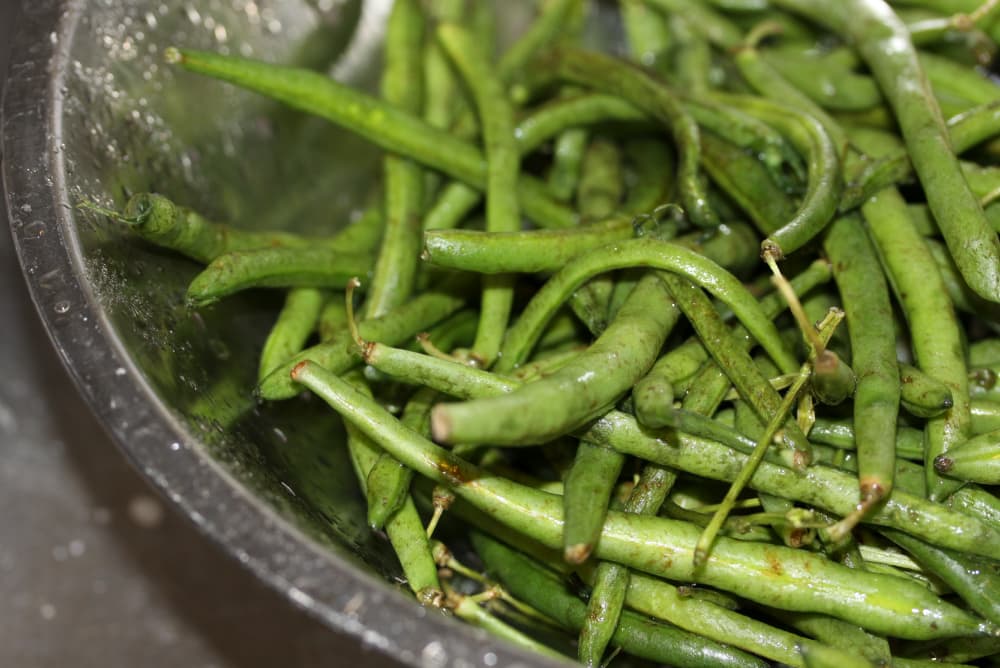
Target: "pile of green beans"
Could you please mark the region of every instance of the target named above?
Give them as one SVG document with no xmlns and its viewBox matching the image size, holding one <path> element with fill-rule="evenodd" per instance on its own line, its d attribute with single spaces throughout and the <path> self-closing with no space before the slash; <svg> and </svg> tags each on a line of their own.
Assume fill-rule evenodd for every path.
<svg viewBox="0 0 1000 668">
<path fill-rule="evenodd" d="M 671 666 L 1000 666 L 1000 500 L 991 486 L 1000 484 L 1000 202 L 1000 88 L 983 68 L 1000 49 L 1000 0 L 538 0 L 535 18 L 513 42 L 498 49 L 498 2 L 396 0 L 388 18 L 380 93 L 376 97 L 347 87 L 316 71 L 172 47 L 165 58 L 181 69 L 249 89 L 353 131 L 385 151 L 382 176 L 360 219 L 315 238 L 215 223 L 158 194 L 139 193 L 111 216 L 144 240 L 180 253 L 205 266 L 189 285 L 188 302 L 198 309 L 245 289 L 285 289 L 285 301 L 260 356 L 257 394 L 262 401 L 299 401 L 306 388 L 331 406 L 347 428 L 346 447 L 373 531 L 383 531 L 416 598 L 542 654 L 564 656 L 569 647 L 590 667 L 627 655 Z M 625 56 L 588 49 L 596 16 L 619 11 Z"/>
</svg>

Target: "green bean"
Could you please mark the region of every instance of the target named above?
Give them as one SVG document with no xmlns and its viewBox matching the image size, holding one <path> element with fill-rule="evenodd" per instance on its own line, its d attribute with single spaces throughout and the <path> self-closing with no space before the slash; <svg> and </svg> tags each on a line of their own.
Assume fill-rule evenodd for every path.
<svg viewBox="0 0 1000 668">
<path fill-rule="evenodd" d="M 978 316 L 984 321 L 993 324 L 1000 323 L 1000 308 L 996 303 L 985 300 L 970 290 L 954 263 L 948 250 L 944 245 L 933 239 L 924 239 L 938 267 L 947 294 L 957 310 Z"/>
<path fill-rule="evenodd" d="M 821 403 L 827 405 L 838 405 L 847 399 L 855 395 L 858 380 L 854 370 L 833 351 L 826 351 L 827 353 L 817 360 L 813 367 L 809 383 L 812 395 Z"/>
<path fill-rule="evenodd" d="M 628 102 L 616 96 L 580 92 L 575 95 L 556 98 L 536 109 L 519 123 L 515 132 L 522 155 L 532 152 L 564 130 L 576 126 L 588 126 L 612 121 L 639 124 L 649 122 L 649 116 Z"/>
<path fill-rule="evenodd" d="M 648 6 L 645 0 L 619 0 L 619 9 L 631 57 L 637 62 L 653 70 L 660 69 L 661 60 L 670 47 L 671 34 L 663 16 Z"/>
<path fill-rule="evenodd" d="M 437 34 L 446 51 L 462 74 L 473 95 L 483 129 L 487 160 L 486 219 L 487 230 L 493 232 L 513 232 L 521 228 L 518 200 L 515 189 L 520 163 L 514 136 L 513 111 L 506 101 L 506 95 L 499 75 L 493 72 L 486 55 L 482 53 L 470 34 L 455 25 L 438 26 Z M 480 322 L 472 352 L 489 367 L 499 351 L 503 334 L 506 329 L 513 301 L 513 277 L 501 276 L 483 278 Z"/>
<path fill-rule="evenodd" d="M 563 532 L 563 557 L 568 564 L 580 564 L 587 560 L 600 536 L 611 494 L 625 461 L 625 456 L 610 448 L 581 440 L 572 466 L 566 478 L 563 496 L 563 512 L 565 520 Z"/>
<path fill-rule="evenodd" d="M 594 442 L 605 443 L 622 452 L 665 466 L 715 480 L 734 480 L 746 460 L 744 455 L 709 440 L 678 434 L 676 440 L 644 431 L 632 417 L 612 410 L 579 435 Z M 1000 542 L 1000 531 L 976 519 L 907 493 L 897 487 L 888 501 L 864 520 L 873 524 L 897 528 L 938 546 L 988 556 L 995 554 Z M 854 508 L 858 498 L 856 477 L 824 466 L 812 466 L 803 474 L 797 474 L 791 469 L 764 461 L 751 479 L 750 486 L 754 489 L 793 500 L 800 501 L 841 516 L 849 514 Z"/>
<path fill-rule="evenodd" d="M 762 57 L 754 44 L 748 42 L 733 54 L 733 58 L 741 74 L 754 90 L 764 97 L 796 107 L 819 122 L 832 142 L 837 156 L 843 158 L 847 150 L 847 137 L 838 124 L 821 108 L 796 86 L 788 81 Z"/>
<path fill-rule="evenodd" d="M 795 206 L 780 186 L 771 176 L 768 169 L 753 156 L 708 132 L 703 132 L 701 136 L 702 148 L 702 164 L 711 178 L 747 215 L 757 228 L 766 234 L 777 229 L 795 215 Z"/>
<path fill-rule="evenodd" d="M 947 498 L 946 502 L 949 506 L 958 510 L 968 516 L 976 518 L 995 529 L 1000 530 L 1000 500 L 989 491 L 973 484 L 964 486 L 953 493 Z"/>
<path fill-rule="evenodd" d="M 778 618 L 792 628 L 834 648 L 858 655 L 877 665 L 892 665 L 889 644 L 885 639 L 871 635 L 856 625 L 826 616 L 807 613 L 779 614 Z"/>
<path fill-rule="evenodd" d="M 467 230 L 429 231 L 424 236 L 423 259 L 433 265 L 485 274 L 550 272 L 555 271 L 578 255 L 613 242 L 629 239 L 633 236 L 633 222 L 626 217 L 614 217 L 604 221 L 566 230 L 536 230 L 520 232 L 490 232 Z"/>
<path fill-rule="evenodd" d="M 899 375 L 901 386 L 901 404 L 905 410 L 914 416 L 928 418 L 938 417 L 952 407 L 953 401 L 950 389 L 944 384 L 925 374 L 917 368 L 910 365 L 899 364 Z"/>
<path fill-rule="evenodd" d="M 914 166 L 931 208 L 958 267 L 971 288 L 986 300 L 1000 301 L 1000 241 L 987 222 L 978 202 L 969 190 L 949 145 L 947 132 L 905 27 L 884 3 L 874 0 L 854 0 L 818 5 L 807 0 L 775 0 L 775 4 L 814 18 L 848 39 L 859 51 L 879 83 L 895 113 Z"/>
<path fill-rule="evenodd" d="M 698 177 L 698 167 L 700 147 L 698 126 L 676 98 L 652 77 L 613 58 L 572 48 L 561 48 L 548 56 L 537 65 L 568 81 L 597 88 L 604 92 L 619 95 L 663 123 L 671 130 L 678 154 L 678 189 L 681 202 L 692 222 L 699 226 L 710 227 L 718 225 L 719 221 L 709 206 Z"/>
<path fill-rule="evenodd" d="M 638 266 L 644 266 L 677 273 L 700 285 L 731 307 L 740 320 L 783 369 L 797 367 L 796 363 L 778 336 L 776 328 L 760 310 L 756 302 L 736 279 L 709 260 L 678 245 L 653 239 L 637 239 L 607 246 L 578 257 L 553 276 L 526 307 L 521 317 L 509 331 L 502 350 L 499 371 L 510 369 L 521 363 L 554 310 L 554 305 L 561 303 L 568 294 L 590 277 L 610 270 Z"/>
<path fill-rule="evenodd" d="M 584 4 L 581 0 L 549 0 L 542 4 L 542 11 L 528 29 L 504 54 L 497 68 L 499 77 L 506 81 L 511 80 L 523 70 L 537 54 L 566 33 L 576 31 L 583 18 Z"/>
<path fill-rule="evenodd" d="M 313 288 L 294 288 L 289 290 L 282 309 L 264 344 L 258 367 L 258 381 L 262 380 L 273 371 L 301 350 L 306 341 L 316 326 L 325 297 L 321 291 Z"/>
<path fill-rule="evenodd" d="M 837 648 L 821 645 L 807 645 L 799 647 L 799 651 L 802 656 L 806 668 L 874 668 L 876 664 L 861 656 L 845 652 Z"/>
<path fill-rule="evenodd" d="M 637 657 L 679 666 L 764 666 L 758 660 L 744 653 L 671 626 L 651 620 L 641 615 L 626 611 L 622 615 L 611 641 Z M 586 614 L 585 605 L 569 592 L 556 574 L 542 567 L 526 556 L 479 532 L 473 532 L 472 537 L 475 548 L 487 564 L 487 568 L 517 596 L 530 602 L 565 628 L 575 630 L 583 625 Z"/>
<path fill-rule="evenodd" d="M 936 457 L 934 461 L 934 467 L 939 473 L 954 478 L 986 484 L 1000 484 L 1000 466 L 996 465 L 1000 457 L 1000 432 L 993 431 L 974 436 L 961 444 Z"/>
<path fill-rule="evenodd" d="M 616 144 L 607 139 L 595 138 L 590 144 L 585 155 L 577 195 L 577 206 L 585 218 L 593 220 L 605 219 L 614 214 L 621 203 L 624 191 L 622 156 Z"/>
<path fill-rule="evenodd" d="M 257 92 L 340 125 L 387 150 L 412 159 L 464 182 L 477 189 L 486 189 L 487 165 L 482 155 L 476 148 L 444 131 L 435 128 L 416 117 L 316 73 L 250 60 L 190 50 L 170 50 L 168 59 L 179 64 L 189 71 L 213 77 Z M 517 182 L 518 197 L 526 215 L 540 225 L 548 227 L 572 227 L 575 223 L 575 214 L 544 195 L 544 184 L 522 175 Z"/>
<path fill-rule="evenodd" d="M 381 246 L 374 268 L 365 306 L 366 317 L 378 317 L 406 300 L 413 293 L 419 261 L 419 247 L 422 224 L 420 216 L 424 205 L 424 171 L 419 165 L 406 158 L 389 153 L 383 160 L 385 180 L 385 206 L 386 224 Z M 413 115 L 422 112 L 424 100 L 424 85 L 421 57 L 425 29 L 423 13 L 417 0 L 402 0 L 394 3 L 388 18 L 384 54 L 386 63 L 381 82 L 381 92 L 385 102 Z"/>
<path fill-rule="evenodd" d="M 761 50 L 761 55 L 767 63 L 798 89 L 824 108 L 836 111 L 865 111 L 882 104 L 882 96 L 875 82 L 868 76 L 856 74 L 853 63 L 843 64 L 839 62 L 843 49 L 825 51 L 808 44 L 803 47 L 796 43 Z"/>
<path fill-rule="evenodd" d="M 811 441 L 843 449 L 852 450 L 856 448 L 855 434 L 853 425 L 848 421 L 831 420 L 823 418 L 817 418 L 808 434 Z M 896 457 L 912 460 L 923 460 L 923 435 L 922 431 L 909 427 L 898 425 L 896 430 L 895 447 Z"/>
<path fill-rule="evenodd" d="M 382 452 L 368 473 L 366 479 L 367 520 L 370 527 L 376 530 L 381 530 L 389 519 L 409 500 L 410 483 L 413 472 L 387 453 Z M 438 392 L 429 388 L 423 388 L 415 393 L 406 404 L 401 420 L 404 425 L 421 434 L 429 435 L 429 415 L 431 407 L 438 399 Z"/>
<path fill-rule="evenodd" d="M 943 92 L 950 94 L 969 103 L 969 106 L 987 104 L 997 100 L 1000 96 L 995 83 L 972 68 L 961 65 L 947 58 L 921 50 L 919 54 L 919 61 L 936 93 Z"/>
<path fill-rule="evenodd" d="M 800 248 L 818 234 L 832 218 L 837 209 L 842 188 L 840 163 L 836 146 L 822 124 L 814 118 L 790 106 L 771 100 L 728 94 L 715 93 L 713 99 L 734 105 L 746 112 L 777 126 L 787 133 L 798 150 L 807 156 L 808 166 L 807 190 L 794 217 L 776 230 L 771 231 L 768 238 L 762 244 L 762 250 L 769 251 L 777 259 Z"/>
<path fill-rule="evenodd" d="M 900 382 L 888 289 L 873 248 L 858 216 L 840 217 L 831 225 L 824 241 L 824 247 L 833 265 L 834 274 L 847 316 L 853 366 L 858 378 L 854 399 L 854 421 L 859 462 L 859 484 L 864 512 L 891 491 L 894 471 L 896 419 L 899 405 Z"/>
<path fill-rule="evenodd" d="M 441 596 L 440 584 L 437 574 L 437 570 L 423 526 L 412 500 L 408 497 L 393 516 L 387 520 L 385 530 L 400 562 L 409 585 L 420 601 L 432 601 Z M 345 423 L 348 449 L 362 492 L 367 495 L 367 477 L 382 453 L 379 446 L 369 437 L 350 423 Z M 345 380 L 337 380 L 360 396 L 370 396 L 370 391 L 359 374 L 354 372 Z"/>
<path fill-rule="evenodd" d="M 993 560 L 956 553 L 936 548 L 906 534 L 895 530 L 883 529 L 881 533 L 912 555 L 919 564 L 944 582 L 973 610 L 984 618 L 995 623 L 1000 619 L 1000 573 L 997 564 Z"/>
<path fill-rule="evenodd" d="M 362 321 L 359 325 L 360 334 L 367 340 L 376 340 L 392 345 L 397 345 L 461 309 L 465 302 L 462 290 L 465 286 L 453 281 L 424 293 L 380 318 Z M 289 371 L 298 363 L 308 358 L 334 373 L 343 373 L 360 362 L 351 333 L 345 327 L 332 339 L 307 349 L 297 355 L 261 382 L 258 391 L 261 397 L 268 400 L 286 399 L 295 396 L 300 389 L 289 376 Z"/>
<path fill-rule="evenodd" d="M 648 213 L 668 201 L 674 174 L 674 156 L 665 143 L 646 139 L 634 139 L 626 142 L 624 148 L 627 158 L 633 167 L 634 177 L 629 186 L 622 208 L 625 212 L 632 214 Z"/>
<path fill-rule="evenodd" d="M 595 570 L 590 598 L 587 607 L 587 614 L 581 627 L 579 639 L 579 660 L 589 666 L 598 666 L 619 623 L 627 593 L 629 578 L 629 570 L 621 565 L 606 561 L 600 563 Z M 657 514 L 676 478 L 676 474 L 668 469 L 648 463 L 643 469 L 624 507 L 625 512 L 653 515 Z"/>
<path fill-rule="evenodd" d="M 555 140 L 553 152 L 553 164 L 549 171 L 547 179 L 549 192 L 553 198 L 559 201 L 567 202 L 572 199 L 578 187 L 586 148 L 590 137 L 588 131 L 583 128 L 572 128 L 562 132 Z"/>
<path fill-rule="evenodd" d="M 642 279 L 608 328 L 587 351 L 579 355 L 557 371 L 508 395 L 435 406 L 432 417 L 433 436 L 438 442 L 509 444 L 543 443 L 578 427 L 603 413 L 631 388 L 653 363 L 666 337 L 678 318 L 667 291 L 655 274 Z M 496 365 L 500 372 L 513 367 Z M 509 357 L 502 357 L 500 361 L 509 362 Z"/>
<path fill-rule="evenodd" d="M 338 250 L 319 246 L 311 248 L 274 247 L 255 250 L 231 252 L 216 258 L 192 280 L 187 290 L 186 297 L 188 304 L 194 307 L 202 307 L 212 304 L 225 297 L 246 289 L 257 287 L 292 287 L 343 288 L 353 276 L 366 275 L 371 265 L 370 256 L 346 254 Z"/>
<path fill-rule="evenodd" d="M 930 419 L 926 427 L 925 461 L 932 498 L 940 498 L 949 492 L 948 486 L 939 487 L 932 463 L 936 456 L 966 440 L 969 430 L 968 385 L 967 374 L 961 352 L 961 338 L 953 307 L 945 292 L 936 266 L 924 242 L 910 222 L 902 199 L 896 190 L 886 190 L 870 200 L 861 210 L 869 223 L 868 230 L 877 246 L 909 324 L 914 354 L 920 369 L 932 378 L 945 384 L 951 391 L 953 405 L 942 417 Z"/>
<path fill-rule="evenodd" d="M 680 522 L 609 511 L 602 536 L 594 552 L 599 558 L 611 560 L 658 575 L 697 582 L 727 590 L 736 590 L 747 599 L 795 610 L 816 611 L 851 620 L 875 632 L 913 639 L 959 635 L 977 636 L 992 633 L 993 628 L 961 610 L 942 601 L 922 587 L 879 575 L 854 571 L 804 551 L 719 538 L 713 550 L 714 557 L 696 572 L 689 561 L 700 530 Z M 552 549 L 560 545 L 563 520 L 559 499 L 484 473 L 476 467 L 400 426 L 384 409 L 314 363 L 299 363 L 294 372 L 298 382 L 305 384 L 347 420 L 416 472 L 452 487 L 457 496 L 492 514 L 500 523 L 517 525 L 522 532 Z M 813 585 L 808 591 L 785 587 L 785 582 L 808 577 Z"/>
<path fill-rule="evenodd" d="M 107 209 L 86 201 L 80 204 L 80 208 L 102 214 L 126 225 L 144 239 L 161 247 L 173 250 L 203 264 L 207 264 L 225 253 L 283 246 L 287 247 L 306 248 L 325 243 L 330 240 L 305 237 L 295 234 L 280 232 L 259 232 L 240 229 L 211 221 L 190 209 L 176 204 L 162 195 L 151 193 L 139 193 L 130 197 L 122 213 Z"/>
<path fill-rule="evenodd" d="M 448 606 L 455 616 L 471 624 L 491 633 L 495 637 L 503 639 L 528 650 L 553 659 L 565 659 L 564 655 L 545 645 L 503 621 L 487 610 L 480 606 L 476 596 L 463 595 L 453 591 L 449 591 Z M 488 601 L 490 593 L 488 589 L 483 600 Z"/>
<path fill-rule="evenodd" d="M 904 653 L 908 658 L 893 657 L 893 665 L 902 668 L 934 668 L 938 666 L 945 668 L 961 666 L 967 668 L 969 662 L 993 655 L 1000 651 L 1000 641 L 995 638 L 983 638 L 942 641 L 928 641 L 917 643 L 915 647 L 906 647 Z M 919 660 L 920 656 L 927 656 L 926 660 Z"/>
<path fill-rule="evenodd" d="M 678 14 L 672 14 L 667 17 L 674 44 L 673 53 L 673 83 L 681 90 L 689 91 L 691 95 L 698 96 L 706 93 L 709 86 L 710 72 L 712 65 L 712 53 L 709 41 L 690 25 L 690 21 Z"/>
<path fill-rule="evenodd" d="M 969 343 L 968 354 L 968 362 L 970 367 L 983 367 L 992 366 L 1000 364 L 1000 338 L 989 338 Z"/>
<path fill-rule="evenodd" d="M 949 132 L 955 152 L 959 154 L 988 140 L 1000 135 L 1000 99 L 980 105 L 947 120 Z"/>
<path fill-rule="evenodd" d="M 979 434 L 1000 429 L 1000 403 L 991 400 L 979 399 L 973 398 L 970 403 L 971 425 L 972 434 Z"/>
<path fill-rule="evenodd" d="M 734 25 L 711 8 L 700 2 L 689 2 L 685 0 L 647 0 L 648 4 L 667 14 L 675 14 L 685 17 L 689 24 L 714 45 L 725 50 L 737 47 L 742 40 L 742 34 L 738 27 Z"/>
</svg>

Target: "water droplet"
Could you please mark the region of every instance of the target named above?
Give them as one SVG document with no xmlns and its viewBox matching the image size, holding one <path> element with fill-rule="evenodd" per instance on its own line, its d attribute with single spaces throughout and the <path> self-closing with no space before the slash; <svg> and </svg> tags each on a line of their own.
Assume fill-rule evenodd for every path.
<svg viewBox="0 0 1000 668">
<path fill-rule="evenodd" d="M 57 314 L 65 314 L 69 312 L 71 308 L 71 305 L 68 301 L 62 300 L 54 304 L 53 309 Z"/>
<path fill-rule="evenodd" d="M 483 657 L 483 661 L 485 665 L 490 666 L 495 666 L 497 662 L 497 658 L 496 654 L 491 652 L 487 652 Z"/>
<path fill-rule="evenodd" d="M 432 641 L 425 646 L 421 653 L 421 665 L 425 668 L 443 668 L 447 665 L 448 659 L 447 653 L 442 644 L 438 641 Z"/>
<path fill-rule="evenodd" d="M 274 427 L 273 432 L 278 439 L 283 443 L 287 443 L 288 441 L 287 435 L 278 427 Z"/>
<path fill-rule="evenodd" d="M 123 367 L 117 367 L 114 372 L 115 376 L 125 376 L 127 372 L 125 368 Z"/>
<path fill-rule="evenodd" d="M 150 529 L 156 528 L 162 524 L 165 515 L 163 506 L 158 500 L 148 495 L 138 495 L 130 499 L 128 506 L 128 513 L 131 520 L 137 525 L 143 528 Z"/>
<path fill-rule="evenodd" d="M 181 444 L 178 442 L 171 442 L 170 447 L 171 451 L 179 451 L 181 448 Z"/>
<path fill-rule="evenodd" d="M 84 541 L 79 539 L 75 539 L 69 542 L 68 549 L 69 555 L 74 558 L 82 556 L 86 550 L 86 545 Z"/>
<path fill-rule="evenodd" d="M 47 621 L 54 619 L 57 613 L 56 607 L 49 603 L 43 603 L 40 607 L 39 611 L 43 619 Z"/>
</svg>

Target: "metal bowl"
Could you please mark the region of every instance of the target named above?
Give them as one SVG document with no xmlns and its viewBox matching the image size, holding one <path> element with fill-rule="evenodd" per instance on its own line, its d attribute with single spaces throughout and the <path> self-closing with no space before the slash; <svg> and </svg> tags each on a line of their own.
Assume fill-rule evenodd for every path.
<svg viewBox="0 0 1000 668">
<path fill-rule="evenodd" d="M 15 244 L 35 303 L 58 352 L 89 404 L 135 466 L 201 529 L 248 569 L 328 624 L 404 663 L 425 666 L 556 665 L 419 605 L 401 590 L 399 569 L 385 540 L 366 529 L 363 505 L 346 456 L 340 422 L 306 396 L 279 406 L 257 406 L 251 395 L 258 351 L 279 303 L 272 294 L 250 293 L 197 313 L 183 306 L 184 289 L 199 267 L 143 243 L 116 224 L 76 207 L 83 201 L 120 207 L 130 192 L 154 190 L 214 217 L 248 226 L 315 231 L 344 223 L 360 203 L 378 165 L 377 154 L 360 140 L 236 90 L 163 67 L 162 51 L 172 43 L 312 66 L 329 63 L 333 76 L 358 86 L 375 80 L 382 24 L 391 0 L 329 0 L 312 4 L 329 10 L 320 14 L 302 0 L 202 0 L 179 3 L 101 0 L 35 0 L 28 2 L 12 55 L 3 106 L 4 180 Z"/>
</svg>

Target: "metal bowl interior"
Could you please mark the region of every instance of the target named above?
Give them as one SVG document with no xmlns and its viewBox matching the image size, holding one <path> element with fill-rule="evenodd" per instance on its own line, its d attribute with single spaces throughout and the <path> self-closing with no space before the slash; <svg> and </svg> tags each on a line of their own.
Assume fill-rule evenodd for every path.
<svg viewBox="0 0 1000 668">
<path fill-rule="evenodd" d="M 156 191 L 213 217 L 251 227 L 317 232 L 344 224 L 361 204 L 378 170 L 378 153 L 355 137 L 227 86 L 170 70 L 161 63 L 164 48 L 176 44 L 310 66 L 329 63 L 333 77 L 367 88 L 377 79 L 381 30 L 391 0 L 330 0 L 326 13 L 317 13 L 303 0 L 204 0 L 184 3 L 38 0 L 25 4 L 26 15 L 14 49 L 3 108 L 4 179 L 13 234 L 32 296 L 58 351 L 89 403 L 130 459 L 173 503 L 244 565 L 330 624 L 406 663 L 417 665 L 544 665 L 549 663 L 417 604 L 400 590 L 400 570 L 385 541 L 366 528 L 363 505 L 346 455 L 340 423 L 320 403 L 305 396 L 279 405 L 257 405 L 252 395 L 257 355 L 281 298 L 264 291 L 243 294 L 205 310 L 191 311 L 182 302 L 186 285 L 199 269 L 196 264 L 141 242 L 117 223 L 77 207 L 83 201 L 119 208 L 131 192 Z M 512 24 L 522 20 L 528 2 L 509 4 Z"/>
</svg>

